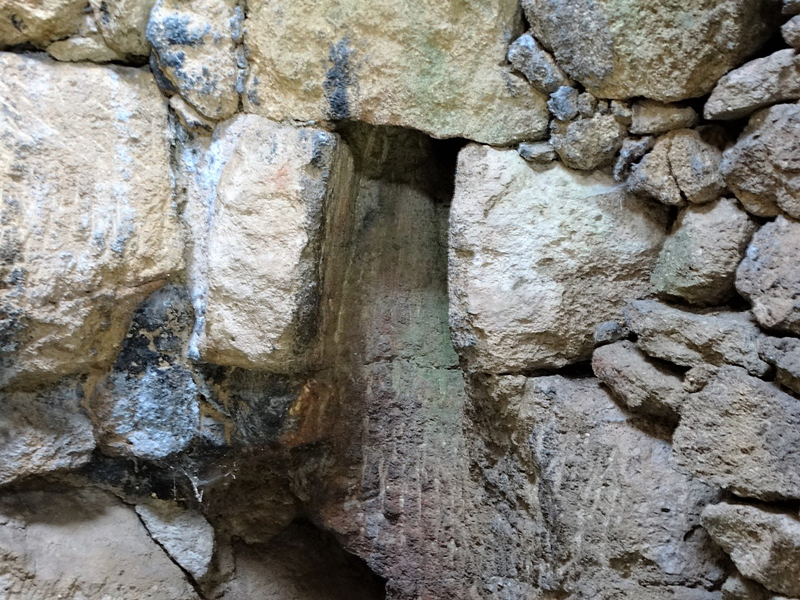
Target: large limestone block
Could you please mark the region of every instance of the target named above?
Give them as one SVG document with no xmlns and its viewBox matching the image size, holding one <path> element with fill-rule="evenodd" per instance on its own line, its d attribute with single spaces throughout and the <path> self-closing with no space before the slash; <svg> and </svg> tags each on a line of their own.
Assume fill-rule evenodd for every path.
<svg viewBox="0 0 800 600">
<path fill-rule="evenodd" d="M 752 311 L 759 324 L 766 328 L 788 331 L 800 335 L 800 251 L 800 223 L 779 216 L 775 221 L 765 224 L 753 237 L 747 249 L 745 257 L 737 269 L 736 278 L 736 289 L 752 303 Z"/>
<path fill-rule="evenodd" d="M 152 45 L 154 60 L 158 68 L 174 87 L 192 106 L 209 119 L 221 120 L 230 117 L 238 110 L 240 73 L 237 46 L 241 39 L 241 29 L 242 13 L 235 0 L 157 0 L 152 9 L 146 30 L 147 41 Z"/>
<path fill-rule="evenodd" d="M 534 32 L 539 40 L 554 53 L 562 68 L 597 96 L 607 98 L 625 98 L 639 96 L 665 101 L 672 101 L 701 96 L 710 91 L 717 79 L 739 64 L 769 36 L 778 13 L 776 0 L 699 0 L 689 3 L 666 0 L 569 0 L 524 0 L 523 5 Z"/>
<path fill-rule="evenodd" d="M 5 484 L 27 476 L 79 468 L 90 461 L 96 443 L 90 420 L 81 406 L 83 387 L 79 382 L 68 380 L 58 385 L 35 392 L 0 392 L 0 484 Z"/>
<path fill-rule="evenodd" d="M 54 41 L 76 33 L 82 23 L 87 0 L 4 0 L 0 5 L 0 48 L 27 43 L 42 48 Z"/>
<path fill-rule="evenodd" d="M 109 494 L 96 489 L 78 491 L 62 489 L 58 491 L 32 491 L 4 497 L 0 502 L 0 577 L 2 597 L 17 600 L 52 600 L 58 598 L 65 600 L 199 600 L 181 570 L 150 537 L 134 511 Z"/>
<path fill-rule="evenodd" d="M 546 589 L 570 591 L 569 598 L 695 598 L 689 588 L 710 587 L 724 577 L 720 553 L 698 526 L 703 507 L 719 498 L 719 491 L 680 471 L 673 458 L 668 440 L 643 430 L 616 406 L 596 378 L 574 379 L 552 376 L 524 379 L 523 388 L 509 399 L 514 444 L 521 457 L 530 456 L 536 479 L 521 478 L 533 491 L 526 501 L 539 512 L 539 533 L 525 542 L 536 563 L 540 585 Z M 509 479 L 496 482 L 507 495 L 524 494 L 519 482 Z M 715 598 L 701 594 L 697 598 Z"/>
<path fill-rule="evenodd" d="M 451 210 L 449 242 L 450 321 L 454 346 L 468 362 L 470 370 L 500 373 L 524 369 L 558 367 L 590 356 L 593 345 L 593 332 L 599 323 L 619 317 L 625 301 L 647 295 L 651 290 L 648 279 L 665 236 L 665 219 L 659 205 L 629 195 L 607 175 L 584 174 L 555 163 L 551 168 L 533 169 L 515 152 L 470 144 L 459 155 L 455 194 Z"/>
<path fill-rule="evenodd" d="M 436 137 L 463 137 L 486 143 L 505 144 L 520 140 L 541 138 L 547 132 L 548 118 L 545 96 L 505 65 L 507 48 L 514 36 L 523 32 L 518 0 L 445 0 L 349 2 L 308 0 L 255 0 L 248 3 L 245 40 L 250 68 L 244 98 L 245 110 L 280 121 L 288 119 L 303 121 L 357 119 L 374 124 L 400 125 L 422 130 Z"/>
<path fill-rule="evenodd" d="M 800 597 L 800 520 L 794 516 L 752 506 L 727 503 L 707 506 L 702 516 L 702 522 L 713 538 L 730 556 L 737 568 L 743 575 L 760 583 L 770 590 L 792 597 Z"/>
<path fill-rule="evenodd" d="M 796 141 L 800 133 L 800 104 L 780 104 L 755 113 L 734 146 L 725 151 L 721 167 L 726 183 L 749 212 L 762 217 L 775 216 L 782 211 L 796 219 L 800 218 L 800 146 Z"/>
<path fill-rule="evenodd" d="M 284 126 L 255 115 L 241 115 L 219 126 L 192 176 L 186 218 L 194 238 L 194 260 L 190 268 L 197 325 L 189 353 L 210 363 L 288 373 L 302 368 L 313 345 L 317 327 L 324 223 L 327 209 L 334 210 L 335 202 L 347 196 L 353 161 L 338 136 L 322 130 Z"/>
<path fill-rule="evenodd" d="M 0 180 L 2 187 L 2 236 L 0 240 L 0 336 L 3 348 L 0 352 L 0 385 L 11 380 L 37 382 L 108 365 L 118 350 L 134 305 L 182 266 L 179 224 L 171 196 L 166 103 L 149 73 L 139 69 L 64 64 L 22 55 L 0 54 L 0 95 L 4 109 L 0 114 Z"/>
<path fill-rule="evenodd" d="M 800 402 L 771 384 L 749 376 L 744 370 L 734 367 L 723 367 L 704 389 L 690 396 L 683 405 L 681 422 L 674 435 L 673 442 L 678 462 L 701 478 L 741 496 L 767 500 L 800 498 Z"/>
</svg>

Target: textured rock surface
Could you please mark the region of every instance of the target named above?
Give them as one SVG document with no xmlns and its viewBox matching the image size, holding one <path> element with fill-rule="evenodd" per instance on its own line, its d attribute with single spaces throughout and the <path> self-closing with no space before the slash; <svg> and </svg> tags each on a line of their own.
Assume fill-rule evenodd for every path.
<svg viewBox="0 0 800 600">
<path fill-rule="evenodd" d="M 636 301 L 629 304 L 624 311 L 626 323 L 637 336 L 637 345 L 648 355 L 684 366 L 691 367 L 709 364 L 718 366 L 729 364 L 743 367 L 755 375 L 763 375 L 769 367 L 758 355 L 760 332 L 747 313 L 719 312 L 694 313 L 678 309 L 656 301 Z"/>
<path fill-rule="evenodd" d="M 595 95 L 608 98 L 625 98 L 639 96 L 665 101 L 672 101 L 701 96 L 711 90 L 715 81 L 756 49 L 768 36 L 777 15 L 776 3 L 771 0 L 701 0 L 689 6 L 665 0 L 650 3 L 647 10 L 637 10 L 626 0 L 592 1 L 524 0 L 523 5 L 533 30 L 544 46 L 553 50 L 556 58 L 567 73 L 587 87 Z"/>
<path fill-rule="evenodd" d="M 774 104 L 800 98 L 800 65 L 793 49 L 778 51 L 767 57 L 754 60 L 732 71 L 720 79 L 704 107 L 704 115 L 706 119 L 738 119 L 749 115 L 758 109 Z"/>
<path fill-rule="evenodd" d="M 772 591 L 795 597 L 800 596 L 800 521 L 796 516 L 763 510 L 752 506 L 723 503 L 707 507 L 702 516 L 702 523 L 719 545 L 730 555 L 740 572 L 745 576 L 759 582 Z"/>
<path fill-rule="evenodd" d="M 771 384 L 749 376 L 744 370 L 733 367 L 723 367 L 704 389 L 690 396 L 683 406 L 680 425 L 675 432 L 673 440 L 678 462 L 700 477 L 740 496 L 769 500 L 791 498 L 800 498 L 800 402 Z"/>
<path fill-rule="evenodd" d="M 485 460 L 479 463 L 487 479 L 500 490 L 491 517 L 496 543 L 513 548 L 520 539 L 529 540 L 530 549 L 511 564 L 498 561 L 497 573 L 528 572 L 543 593 L 570 598 L 715 598 L 719 595 L 701 589 L 723 579 L 719 553 L 699 526 L 699 516 L 705 505 L 716 500 L 718 491 L 680 472 L 674 463 L 668 442 L 645 432 L 617 408 L 596 379 L 569 379 L 553 376 L 529 379 L 502 377 L 494 394 L 486 399 L 488 412 L 505 411 L 498 415 Z M 508 480 L 509 462 L 518 464 L 522 473 L 538 473 Z M 531 523 L 520 517 L 528 513 L 536 516 Z M 498 455 L 504 443 L 508 454 Z"/>
<path fill-rule="evenodd" d="M 191 328 L 193 315 L 185 291 L 175 286 L 169 285 L 156 292 L 135 311 L 121 351 L 116 360 L 111 374 L 101 381 L 89 404 L 98 433 L 100 445 L 106 453 L 148 459 L 160 459 L 186 448 L 199 432 L 200 424 L 199 391 L 190 370 L 180 359 Z"/>
<path fill-rule="evenodd" d="M 243 17 L 235 0 L 157 0 L 152 10 L 146 31 L 147 40 L 152 46 L 156 63 L 161 71 L 184 98 L 206 117 L 217 120 L 228 118 L 237 111 L 239 103 L 239 62 L 236 48 L 240 37 Z"/>
<path fill-rule="evenodd" d="M 214 531 L 212 527 L 200 513 L 186 509 L 173 502 L 161 500 L 152 500 L 146 503 L 137 505 L 135 510 L 152 537 L 180 567 L 186 571 L 196 580 L 202 579 L 208 572 L 214 550 Z"/>
<path fill-rule="evenodd" d="M 0 94 L 5 108 L 0 117 L 0 168 L 2 172 L 3 212 L 0 275 L 0 316 L 4 321 L 4 352 L 0 357 L 0 383 L 48 380 L 109 365 L 119 348 L 130 312 L 138 301 L 181 267 L 180 233 L 171 198 L 166 105 L 150 75 L 142 70 L 61 64 L 42 59 L 0 53 Z"/>
<path fill-rule="evenodd" d="M 796 49 L 800 47 L 800 19 L 795 16 L 784 24 L 781 28 L 781 33 L 783 38 L 786 43 Z"/>
<path fill-rule="evenodd" d="M 500 144 L 542 138 L 547 129 L 546 97 L 508 67 L 503 67 L 509 42 L 523 30 L 517 0 L 482 0 L 466 4 L 458 0 L 426 0 L 412 4 L 388 2 L 347 4 L 307 1 L 258 0 L 248 4 L 246 45 L 250 67 L 244 99 L 245 109 L 276 120 L 314 121 L 356 119 L 375 124 L 399 125 L 419 129 L 437 137 L 463 137 L 486 143 Z"/>
<path fill-rule="evenodd" d="M 657 140 L 653 149 L 638 165 L 634 166 L 628 185 L 632 191 L 650 196 L 668 205 L 683 205 L 688 201 L 694 203 L 705 203 L 719 198 L 726 188 L 720 169 L 722 154 L 719 149 L 704 139 L 700 133 L 694 130 L 683 129 L 663 136 Z"/>
<path fill-rule="evenodd" d="M 548 94 L 555 92 L 561 87 L 570 85 L 571 81 L 561 69 L 552 56 L 545 50 L 541 46 L 530 33 L 526 33 L 515 40 L 509 48 L 507 57 L 514 69 L 522 73 L 540 92 Z"/>
<path fill-rule="evenodd" d="M 735 145 L 724 153 L 724 159 L 721 167 L 727 184 L 750 213 L 765 217 L 777 215 L 782 211 L 795 218 L 800 218 L 800 149 L 796 141 L 800 131 L 800 106 L 795 104 L 782 104 L 760 111 L 752 116 L 746 128 Z"/>
<path fill-rule="evenodd" d="M 792 338 L 764 338 L 760 345 L 760 354 L 763 359 L 775 367 L 776 371 L 775 381 L 800 395 L 800 339 Z"/>
<path fill-rule="evenodd" d="M 592 357 L 592 366 L 594 374 L 609 387 L 615 397 L 632 411 L 669 419 L 676 420 L 685 395 L 680 376 L 650 359 L 630 341 L 622 341 L 597 348 Z"/>
<path fill-rule="evenodd" d="M 630 132 L 637 135 L 648 134 L 662 134 L 675 129 L 691 128 L 697 124 L 698 116 L 693 108 L 667 104 L 651 100 L 642 100 L 633 104 L 632 111 L 632 122 L 630 128 Z"/>
<path fill-rule="evenodd" d="M 593 170 L 613 162 L 614 157 L 622 145 L 625 134 L 625 128 L 614 116 L 607 114 L 596 114 L 590 118 L 584 118 L 567 122 L 555 120 L 551 123 L 551 143 L 564 163 L 570 168 L 585 170 Z"/>
<path fill-rule="evenodd" d="M 0 6 L 0 48 L 28 43 L 39 48 L 45 47 L 54 41 L 76 33 L 82 23 L 86 0 L 53 0 L 41 1 L 19 0 L 8 0 Z"/>
<path fill-rule="evenodd" d="M 651 277 L 652 283 L 659 292 L 683 298 L 693 304 L 707 305 L 723 303 L 735 294 L 736 269 L 743 257 L 748 244 L 757 227 L 735 199 L 722 199 L 714 203 L 702 205 L 691 205 L 682 211 L 671 233 L 665 242 Z"/>
<path fill-rule="evenodd" d="M 0 415 L 0 484 L 5 484 L 27 476 L 77 468 L 89 462 L 95 443 L 91 422 L 81 407 L 83 388 L 79 382 L 67 380 L 59 385 L 35 392 L 0 392 L 0 404 L 2 408 Z"/>
<path fill-rule="evenodd" d="M 610 177 L 597 174 L 587 176 L 559 165 L 535 171 L 514 152 L 472 145 L 459 153 L 455 195 L 450 218 L 450 314 L 454 344 L 471 370 L 497 372 L 560 366 L 589 357 L 592 347 L 592 335 L 597 324 L 618 316 L 622 303 L 650 292 L 648 277 L 664 237 L 663 213 L 619 189 Z"/>
<path fill-rule="evenodd" d="M 241 115 L 219 126 L 209 147 L 203 150 L 201 159 L 191 158 L 191 185 L 186 220 L 194 235 L 194 257 L 190 272 L 193 282 L 193 301 L 199 317 L 190 353 L 212 363 L 288 373 L 303 367 L 314 343 L 319 309 L 321 254 L 326 209 L 334 210 L 337 202 L 346 201 L 353 163 L 336 135 L 318 129 L 285 127 L 255 115 Z"/>
<path fill-rule="evenodd" d="M 91 5 L 96 23 L 103 36 L 107 45 L 122 55 L 147 56 L 150 52 L 150 45 L 146 38 L 146 28 L 152 8 L 156 0 L 89 0 Z"/>
<path fill-rule="evenodd" d="M 766 224 L 755 234 L 747 250 L 745 258 L 737 269 L 736 282 L 737 290 L 751 302 L 753 315 L 763 327 L 800 333 L 800 271 L 797 267 L 800 256 L 800 223 L 779 216 L 775 221 Z"/>
<path fill-rule="evenodd" d="M 121 60 L 122 58 L 117 52 L 107 46 L 102 37 L 98 33 L 85 36 L 76 36 L 50 44 L 47 48 L 48 54 L 57 60 L 67 62 L 76 62 L 87 61 L 101 63 Z"/>
<path fill-rule="evenodd" d="M 3 583 L 3 592 L 9 599 L 50 600 L 58 597 L 68 600 L 132 598 L 151 600 L 198 600 L 197 596 L 180 570 L 148 535 L 135 512 L 108 494 L 97 490 L 72 491 L 63 488 L 58 491 L 36 491 L 0 498 L 0 577 Z"/>
</svg>

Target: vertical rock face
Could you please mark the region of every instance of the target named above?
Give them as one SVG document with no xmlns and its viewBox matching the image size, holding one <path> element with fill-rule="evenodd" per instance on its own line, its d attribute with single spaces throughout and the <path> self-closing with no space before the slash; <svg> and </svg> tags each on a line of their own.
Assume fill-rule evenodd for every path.
<svg viewBox="0 0 800 600">
<path fill-rule="evenodd" d="M 614 598 L 627 595 L 644 598 L 717 598 L 716 593 L 704 591 L 724 578 L 720 554 L 699 526 L 702 508 L 719 496 L 715 489 L 681 472 L 674 463 L 668 442 L 660 438 L 658 430 L 643 431 L 638 423 L 618 409 L 596 379 L 500 377 L 491 384 L 489 395 L 477 401 L 494 418 L 479 420 L 483 425 L 494 422 L 480 466 L 492 486 L 483 504 L 491 509 L 493 539 L 509 562 L 496 565 L 497 575 L 522 576 L 532 584 L 527 593 L 511 597 L 532 597 L 534 587 L 546 594 L 570 598 Z M 520 552 L 515 546 L 522 543 L 528 550 Z M 516 469 L 520 474 L 517 479 L 510 478 Z"/>
<path fill-rule="evenodd" d="M 42 59 L 4 53 L 0 55 L 0 95 L 5 109 L 0 114 L 0 165 L 2 181 L 2 253 L 0 301 L 3 347 L 14 351 L 13 358 L 0 357 L 0 382 L 37 382 L 108 365 L 114 359 L 134 305 L 181 268 L 180 232 L 171 194 L 166 104 L 150 75 L 142 70 L 58 64 Z"/>
<path fill-rule="evenodd" d="M 254 115 L 242 115 L 219 126 L 203 160 L 191 174 L 194 187 L 187 214 L 195 239 L 194 261 L 190 268 L 194 282 L 193 296 L 199 317 L 192 352 L 212 363 L 288 373 L 302 368 L 313 347 L 316 332 L 321 282 L 321 252 L 326 210 L 335 210 L 335 203 L 347 198 L 351 163 L 336 135 L 321 130 L 286 127 Z"/>
<path fill-rule="evenodd" d="M 623 0 L 579 0 L 568 2 L 557 0 L 523 0 L 526 14 L 536 36 L 551 50 L 566 72 L 597 96 L 615 98 L 642 96 L 663 101 L 673 101 L 700 96 L 710 91 L 717 79 L 739 63 L 765 41 L 777 16 L 775 0 L 702 0 L 688 4 L 659 0 L 644 5 Z"/>
<path fill-rule="evenodd" d="M 450 310 L 454 344 L 472 370 L 500 373 L 524 369 L 559 367 L 588 357 L 592 347 L 592 335 L 598 323 L 620 316 L 620 308 L 627 300 L 647 295 L 651 290 L 648 278 L 665 235 L 666 220 L 659 207 L 625 193 L 610 177 L 599 174 L 585 175 L 560 165 L 534 170 L 514 152 L 472 145 L 460 152 L 454 200 L 450 218 Z"/>
<path fill-rule="evenodd" d="M 501 144 L 544 136 L 548 120 L 544 96 L 503 65 L 510 40 L 523 29 L 517 0 L 482 0 L 466 3 L 458 0 L 366 3 L 269 0 L 257 0 L 248 4 L 245 41 L 250 66 L 244 99 L 246 110 L 277 120 L 310 121 L 357 119 L 375 124 L 398 125 L 419 129 L 437 137 L 464 137 L 483 142 Z"/>
</svg>

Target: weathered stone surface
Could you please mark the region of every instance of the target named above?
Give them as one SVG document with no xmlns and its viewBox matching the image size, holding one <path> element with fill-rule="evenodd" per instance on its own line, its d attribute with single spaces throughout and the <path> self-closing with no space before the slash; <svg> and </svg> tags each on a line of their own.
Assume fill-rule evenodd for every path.
<svg viewBox="0 0 800 600">
<path fill-rule="evenodd" d="M 534 142 L 532 143 L 523 143 L 519 145 L 518 150 L 519 155 L 525 160 L 530 162 L 547 163 L 554 161 L 557 157 L 556 153 L 552 146 L 549 142 Z"/>
<path fill-rule="evenodd" d="M 719 497 L 718 491 L 676 469 L 668 441 L 644 432 L 616 406 L 596 379 L 571 379 L 555 376 L 528 379 L 503 377 L 498 380 L 512 391 L 485 399 L 507 408 L 498 421 L 511 429 L 508 439 L 501 434 L 490 440 L 495 458 L 504 441 L 508 454 L 482 464 L 484 475 L 503 495 L 492 510 L 495 545 L 513 547 L 524 538 L 527 549 L 514 566 L 519 573 L 528 573 L 535 586 L 525 598 L 547 593 L 568 598 L 719 598 L 718 594 L 703 591 L 725 577 L 720 563 L 721 555 L 698 525 L 703 507 Z M 510 477 L 512 463 L 523 473 L 537 472 L 537 478 Z M 496 568 L 501 573 L 512 566 L 501 563 Z"/>
<path fill-rule="evenodd" d="M 783 0 L 782 14 L 787 15 L 796 15 L 800 14 L 800 0 Z"/>
<path fill-rule="evenodd" d="M 159 68 L 185 99 L 207 118 L 221 120 L 230 117 L 238 110 L 240 69 L 237 54 L 237 45 L 240 40 L 243 15 L 235 0 L 157 0 L 152 10 L 146 30 L 147 41 L 151 44 Z"/>
<path fill-rule="evenodd" d="M 611 163 L 622 145 L 625 135 L 625 127 L 611 115 L 598 113 L 591 117 L 565 122 L 554 120 L 551 124 L 551 143 L 565 164 L 570 168 L 585 170 L 593 170 Z"/>
<path fill-rule="evenodd" d="M 632 192 L 653 198 L 666 205 L 673 206 L 684 206 L 686 202 L 671 170 L 669 154 L 672 142 L 672 136 L 668 135 L 660 138 L 656 141 L 651 151 L 637 164 L 632 166 L 627 181 L 627 188 Z"/>
<path fill-rule="evenodd" d="M 680 423 L 672 439 L 678 462 L 701 478 L 741 496 L 767 500 L 800 498 L 800 402 L 771 384 L 747 375 L 745 371 L 736 367 L 722 367 L 714 378 L 699 392 L 690 396 L 683 405 Z"/>
<path fill-rule="evenodd" d="M 182 266 L 179 223 L 171 199 L 166 104 L 149 73 L 135 69 L 54 63 L 48 60 L 4 53 L 0 55 L 0 97 L 5 108 L 0 115 L 0 176 L 3 197 L 0 278 L 0 319 L 4 320 L 1 384 L 52 381 L 69 374 L 107 366 L 118 351 L 130 313 L 137 302 Z"/>
<path fill-rule="evenodd" d="M 766 57 L 753 60 L 727 74 L 720 79 L 706 103 L 704 109 L 705 118 L 711 120 L 715 119 L 730 120 L 744 117 L 761 108 L 774 104 L 800 98 L 800 62 L 792 48 L 778 51 Z"/>
<path fill-rule="evenodd" d="M 0 48 L 27 43 L 40 48 L 44 48 L 54 41 L 77 33 L 82 22 L 86 0 L 7 0 L 0 5 Z"/>
<path fill-rule="evenodd" d="M 775 216 L 782 210 L 794 218 L 800 218 L 800 146 L 796 141 L 800 135 L 800 104 L 782 104 L 760 111 L 752 116 L 746 128 L 734 146 L 725 151 L 721 168 L 727 184 L 749 212 L 759 216 Z"/>
<path fill-rule="evenodd" d="M 720 169 L 722 158 L 722 152 L 714 145 L 705 139 L 699 131 L 693 130 L 681 130 L 672 134 L 668 157 L 671 172 L 684 198 L 690 202 L 699 204 L 715 200 L 721 196 L 726 188 Z"/>
<path fill-rule="evenodd" d="M 800 339 L 794 338 L 778 338 L 764 337 L 759 345 L 761 358 L 775 367 L 776 371 L 775 381 L 800 395 Z"/>
<path fill-rule="evenodd" d="M 79 382 L 68 380 L 56 386 L 34 392 L 0 392 L 0 485 L 28 476 L 45 474 L 54 471 L 78 468 L 88 462 L 95 447 L 95 440 L 91 423 L 81 406 L 83 388 Z"/>
<path fill-rule="evenodd" d="M 187 164 L 195 164 L 185 218 L 194 238 L 194 259 L 190 269 L 193 301 L 198 320 L 189 354 L 211 363 L 280 372 L 291 372 L 304 368 L 315 341 L 320 293 L 320 266 L 326 209 L 333 212 L 348 193 L 353 161 L 336 135 L 318 129 L 286 127 L 255 115 L 241 115 L 219 126 L 200 158 L 186 151 Z"/>
<path fill-rule="evenodd" d="M 0 578 L 6 598 L 32 600 L 97 600 L 131 598 L 146 600 L 199 600 L 180 570 L 148 535 L 135 512 L 107 493 L 97 490 L 70 491 L 62 489 L 58 491 L 34 491 L 5 496 L 0 501 Z"/>
<path fill-rule="evenodd" d="M 552 55 L 542 48 L 530 33 L 526 33 L 515 40 L 509 48 L 507 57 L 512 66 L 526 77 L 536 89 L 543 93 L 549 94 L 555 92 L 562 86 L 569 86 L 572 82 L 558 65 Z"/>
<path fill-rule="evenodd" d="M 625 324 L 614 321 L 606 321 L 599 324 L 595 330 L 594 337 L 595 344 L 599 345 L 612 343 L 620 341 L 630 336 L 630 332 Z"/>
<path fill-rule="evenodd" d="M 156 292 L 135 311 L 130 328 L 111 374 L 102 380 L 90 401 L 91 412 L 98 432 L 100 445 L 107 454 L 150 459 L 160 459 L 186 448 L 199 433 L 200 423 L 199 393 L 191 371 L 181 360 L 185 344 L 192 326 L 192 314 L 187 295 L 180 287 L 168 285 Z"/>
<path fill-rule="evenodd" d="M 153 499 L 145 503 L 138 504 L 135 509 L 151 536 L 181 568 L 188 572 L 196 581 L 207 575 L 214 552 L 214 530 L 201 513 L 181 507 L 173 501 Z"/>
<path fill-rule="evenodd" d="M 547 49 L 551 49 L 563 69 L 597 96 L 608 98 L 625 98 L 639 96 L 665 101 L 674 101 L 703 95 L 709 91 L 718 78 L 737 65 L 767 39 L 776 18 L 776 2 L 772 0 L 701 0 L 688 5 L 662 0 L 649 3 L 646 10 L 635 10 L 627 0 L 610 0 L 600 3 L 593 0 L 524 0 L 523 5 L 534 33 Z"/>
<path fill-rule="evenodd" d="M 503 66 L 510 41 L 523 31 L 518 0 L 480 0 L 476 2 L 426 0 L 410 4 L 387 1 L 345 4 L 302 0 L 259 0 L 248 3 L 246 43 L 250 68 L 244 98 L 245 110 L 279 121 L 289 119 L 305 121 L 356 119 L 374 124 L 397 125 L 423 130 L 435 137 L 462 137 L 490 144 L 507 144 L 519 141 L 541 139 L 546 134 L 548 121 L 544 95 L 534 89 L 525 79 Z"/>
<path fill-rule="evenodd" d="M 800 333 L 800 270 L 798 266 L 800 259 L 800 223 L 779 216 L 776 220 L 761 227 L 754 235 L 736 275 L 736 289 L 752 303 L 752 311 L 758 321 L 763 327 L 796 333 Z"/>
<path fill-rule="evenodd" d="M 634 164 L 638 163 L 654 146 L 655 140 L 652 136 L 646 136 L 641 138 L 627 138 L 623 141 L 617 161 L 614 167 L 614 178 L 618 181 L 626 181 Z"/>
<path fill-rule="evenodd" d="M 705 203 L 719 198 L 725 190 L 725 184 L 720 169 L 722 154 L 720 150 L 710 142 L 705 140 L 699 131 L 684 129 L 668 133 L 657 140 L 651 152 L 645 156 L 639 164 L 633 167 L 628 182 L 628 188 L 632 191 L 652 197 L 667 205 L 682 206 L 688 201 L 694 203 Z"/>
<path fill-rule="evenodd" d="M 586 175 L 557 164 L 539 171 L 530 167 L 514 151 L 470 145 L 459 154 L 455 193 L 450 218 L 450 318 L 453 342 L 472 371 L 504 372 L 532 368 L 558 367 L 588 357 L 593 347 L 592 336 L 596 325 L 618 316 L 626 300 L 649 294 L 650 288 L 647 280 L 664 237 L 664 215 L 659 209 L 621 191 L 611 178 L 600 174 Z"/>
<path fill-rule="evenodd" d="M 594 374 L 611 389 L 614 396 L 632 411 L 676 421 L 685 395 L 680 376 L 651 360 L 630 341 L 623 341 L 597 348 L 592 357 L 592 366 Z"/>
<path fill-rule="evenodd" d="M 743 577 L 738 573 L 734 573 L 728 577 L 722 587 L 722 600 L 769 600 L 772 596 L 768 590 L 756 582 Z"/>
<path fill-rule="evenodd" d="M 145 31 L 155 0 L 89 0 L 98 26 L 108 46 L 123 55 L 132 56 L 147 56 L 150 52 L 150 45 L 146 38 Z"/>
<path fill-rule="evenodd" d="M 736 270 L 757 227 L 735 199 L 722 199 L 711 204 L 691 205 L 682 211 L 671 233 L 665 242 L 650 280 L 659 292 L 683 298 L 693 304 L 706 305 L 721 304 L 735 294 Z"/>
<path fill-rule="evenodd" d="M 101 35 L 97 34 L 71 37 L 65 40 L 54 42 L 47 47 L 47 52 L 56 60 L 67 62 L 76 62 L 87 61 L 99 63 L 118 61 L 124 59 L 116 51 L 108 47 Z"/>
<path fill-rule="evenodd" d="M 702 517 L 702 523 L 714 539 L 731 557 L 737 568 L 743 575 L 760 583 L 772 591 L 795 597 L 800 596 L 800 523 L 797 517 L 753 506 L 723 503 L 706 507 Z"/>
<path fill-rule="evenodd" d="M 781 28 L 781 33 L 783 38 L 786 43 L 796 49 L 800 48 L 800 18 L 795 16 L 784 24 Z"/>
<path fill-rule="evenodd" d="M 547 103 L 547 107 L 557 120 L 568 121 L 574 119 L 578 114 L 578 101 L 580 94 L 576 88 L 567 86 L 562 86 L 554 92 L 550 94 L 550 98 Z"/>
<path fill-rule="evenodd" d="M 180 96 L 175 95 L 170 98 L 169 103 L 170 106 L 178 117 L 182 125 L 189 130 L 199 134 L 209 134 L 214 130 L 215 123 L 199 114 L 193 107 Z"/>
<path fill-rule="evenodd" d="M 638 135 L 649 134 L 658 135 L 672 130 L 695 127 L 699 117 L 693 108 L 667 104 L 645 99 L 634 103 L 632 109 L 632 120 L 630 128 L 630 133 Z"/>
<path fill-rule="evenodd" d="M 694 313 L 678 309 L 656 301 L 642 300 L 631 302 L 624 310 L 627 325 L 638 336 L 637 344 L 646 354 L 684 366 L 693 367 L 707 363 L 718 366 L 729 364 L 743 367 L 755 375 L 763 375 L 768 369 L 768 365 L 758 357 L 758 345 L 761 334 L 748 313 L 726 312 Z"/>
</svg>

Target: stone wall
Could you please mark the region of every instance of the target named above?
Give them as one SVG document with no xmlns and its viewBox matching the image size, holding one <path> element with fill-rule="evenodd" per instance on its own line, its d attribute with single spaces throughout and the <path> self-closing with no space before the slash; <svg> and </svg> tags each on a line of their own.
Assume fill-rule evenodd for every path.
<svg viewBox="0 0 800 600">
<path fill-rule="evenodd" d="M 800 598 L 800 60 L 800 3 L 795 0 L 462 0 L 391 2 L 384 0 L 8 0 L 0 6 L 0 595 L 1 600 L 377 600 L 772 600 Z"/>
</svg>

